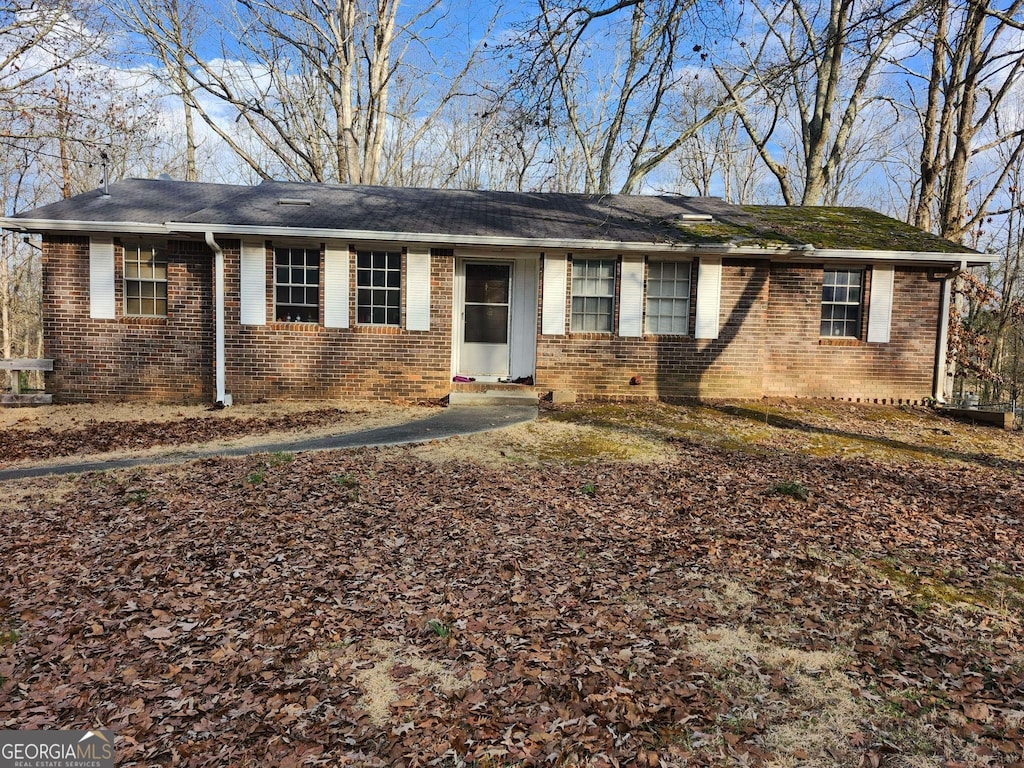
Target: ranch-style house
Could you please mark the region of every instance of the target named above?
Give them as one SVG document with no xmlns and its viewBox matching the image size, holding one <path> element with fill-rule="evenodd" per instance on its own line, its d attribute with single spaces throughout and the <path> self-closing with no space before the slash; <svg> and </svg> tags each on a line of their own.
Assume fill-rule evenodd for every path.
<svg viewBox="0 0 1024 768">
<path fill-rule="evenodd" d="M 437 190 L 272 182 L 246 186 L 131 179 L 0 220 L 4 228 L 42 235 L 46 356 L 54 361 L 46 386 L 58 402 L 117 400 L 232 403 L 267 399 L 330 398 L 440 399 L 459 389 L 507 385 L 546 395 L 548 391 L 598 399 L 816 397 L 885 402 L 942 401 L 946 383 L 947 325 L 953 275 L 992 258 L 865 209 L 730 205 L 715 198 Z"/>
</svg>

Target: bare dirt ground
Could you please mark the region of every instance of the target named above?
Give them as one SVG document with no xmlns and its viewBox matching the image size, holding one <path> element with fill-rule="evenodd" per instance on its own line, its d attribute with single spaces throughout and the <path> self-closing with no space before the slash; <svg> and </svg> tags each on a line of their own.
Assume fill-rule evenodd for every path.
<svg viewBox="0 0 1024 768">
<path fill-rule="evenodd" d="M 499 432 L 410 447 L 207 460 L 172 466 L 3 483 L 0 487 L 0 728 L 110 728 L 117 733 L 117 765 L 722 766 L 1024 766 L 1024 446 L 1021 434 L 959 424 L 923 410 L 814 401 L 694 404 L 582 405 L 545 411 L 538 422 Z M 38 450 L 109 423 L 127 425 L 152 447 L 189 424 L 192 435 L 238 416 L 174 411 L 113 418 L 82 410 L 58 427 L 43 416 L 3 430 Z M 283 414 L 271 408 L 242 418 L 256 432 Z M 348 403 L 344 427 L 376 416 Z M 334 423 L 316 407 L 287 417 Z"/>
</svg>

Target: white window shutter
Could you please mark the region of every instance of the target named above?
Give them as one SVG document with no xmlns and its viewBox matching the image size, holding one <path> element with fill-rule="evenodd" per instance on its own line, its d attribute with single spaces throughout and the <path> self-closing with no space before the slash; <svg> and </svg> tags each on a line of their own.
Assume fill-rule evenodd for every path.
<svg viewBox="0 0 1024 768">
<path fill-rule="evenodd" d="M 564 335 L 566 323 L 567 256 L 551 256 L 545 255 L 543 265 L 542 335 Z"/>
<path fill-rule="evenodd" d="M 696 304 L 695 339 L 718 339 L 720 330 L 719 321 L 721 297 L 722 263 L 721 258 L 700 257 L 698 273 Z"/>
<path fill-rule="evenodd" d="M 406 329 L 412 331 L 430 331 L 430 302 L 431 298 L 430 283 L 430 255 L 429 250 L 410 250 L 406 254 Z"/>
<path fill-rule="evenodd" d="M 115 278 L 115 256 L 113 238 L 109 236 L 90 236 L 89 265 L 90 281 L 89 285 L 90 305 L 90 317 L 97 319 L 116 319 Z"/>
<path fill-rule="evenodd" d="M 246 325 L 265 325 L 267 321 L 266 274 L 266 249 L 263 241 L 243 240 L 241 245 L 240 262 L 240 323 Z"/>
<path fill-rule="evenodd" d="M 867 341 L 871 343 L 888 343 L 890 339 L 891 318 L 893 305 L 894 275 L 894 267 L 890 265 L 873 266 L 871 274 L 870 295 Z"/>
<path fill-rule="evenodd" d="M 324 265 L 324 328 L 349 328 L 349 268 L 350 256 L 348 246 L 328 243 L 325 248 Z"/>
<path fill-rule="evenodd" d="M 624 257 L 622 262 L 619 313 L 619 335 L 623 337 L 642 337 L 643 321 L 643 290 L 644 262 L 642 257 Z"/>
</svg>

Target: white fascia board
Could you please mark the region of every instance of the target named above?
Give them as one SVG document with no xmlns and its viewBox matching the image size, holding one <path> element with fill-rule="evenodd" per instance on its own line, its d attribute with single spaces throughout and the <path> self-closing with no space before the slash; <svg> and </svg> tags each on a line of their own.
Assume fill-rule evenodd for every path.
<svg viewBox="0 0 1024 768">
<path fill-rule="evenodd" d="M 793 260 L 818 261 L 892 262 L 910 264 L 930 264 L 980 266 L 996 263 L 1000 257 L 994 254 L 838 249 L 816 249 L 811 246 L 778 246 L 774 247 L 698 244 L 530 238 L 442 233 L 398 232 L 228 225 L 167 222 L 162 224 L 135 222 L 25 219 L 0 216 L 0 228 L 28 232 L 65 232 L 169 235 L 180 233 L 203 236 L 210 231 L 225 235 L 325 239 L 349 241 L 390 242 L 545 249 L 575 251 L 588 250 L 651 254 L 656 253 L 713 254 L 752 258 L 781 258 Z"/>
<path fill-rule="evenodd" d="M 806 259 L 813 260 L 860 262 L 889 262 L 910 264 L 935 263 L 959 267 L 965 261 L 971 266 L 978 266 L 995 263 L 999 257 L 992 254 L 877 250 L 831 249 L 817 249 L 800 255 Z"/>
<path fill-rule="evenodd" d="M 507 248 L 528 248 L 540 250 L 562 250 L 571 252 L 594 251 L 614 251 L 618 253 L 675 253 L 696 254 L 709 252 L 722 255 L 769 258 L 777 254 L 804 253 L 808 246 L 766 248 L 760 246 L 748 247 L 731 245 L 648 242 L 632 242 L 558 238 L 539 238 L 418 232 L 389 232 L 374 230 L 346 230 L 250 225 L 227 225 L 166 222 L 167 232 L 202 233 L 211 230 L 226 236 L 261 236 L 265 237 L 330 239 L 351 242 L 394 243 L 418 243 L 438 245 Z"/>
<path fill-rule="evenodd" d="M 444 244 L 449 245 L 511 247 L 557 250 L 611 250 L 637 252 L 691 250 L 698 250 L 692 246 L 681 246 L 652 242 L 625 243 L 618 241 L 608 241 L 565 239 L 522 238 L 518 237 L 415 232 L 389 232 L 374 230 L 345 230 L 249 225 L 223 225 L 209 224 L 203 225 L 168 222 L 166 228 L 172 232 L 195 233 L 213 230 L 219 234 L 231 236 L 256 235 L 267 237 L 332 239 L 351 242 Z"/>
<path fill-rule="evenodd" d="M 162 224 L 135 222 L 54 220 L 25 219 L 5 217 L 0 219 L 0 227 L 10 230 L 28 232 L 62 232 L 147 234 L 164 235 L 169 234 L 169 230 L 166 225 Z M 209 227 L 197 231 L 197 233 L 205 233 Z"/>
<path fill-rule="evenodd" d="M 424 244 L 547 250 L 586 251 L 615 251 L 621 253 L 650 253 L 659 252 L 682 253 L 717 252 L 744 253 L 749 250 L 729 246 L 586 240 L 554 238 L 550 239 L 440 233 L 406 232 L 389 232 L 373 230 L 344 230 L 251 225 L 198 224 L 174 222 L 159 224 L 132 222 L 25 219 L 0 218 L 0 227 L 14 231 L 35 232 L 114 233 L 163 235 L 184 234 L 202 236 L 211 231 L 223 236 L 275 238 L 287 238 L 293 240 L 331 240 L 366 243 L 420 243 Z M 748 249 L 766 256 L 765 248 Z"/>
</svg>

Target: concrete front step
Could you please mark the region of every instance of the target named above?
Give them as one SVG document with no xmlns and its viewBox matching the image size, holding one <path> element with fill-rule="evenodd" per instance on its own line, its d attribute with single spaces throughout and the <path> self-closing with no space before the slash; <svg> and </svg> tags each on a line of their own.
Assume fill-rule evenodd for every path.
<svg viewBox="0 0 1024 768">
<path fill-rule="evenodd" d="M 449 406 L 515 406 L 526 405 L 535 406 L 539 404 L 539 394 L 532 388 L 524 388 L 520 389 L 486 389 L 479 391 L 452 391 L 449 396 Z"/>
<path fill-rule="evenodd" d="M 0 393 L 0 406 L 21 406 L 44 405 L 51 404 L 53 395 L 41 393 L 29 394 Z"/>
</svg>

